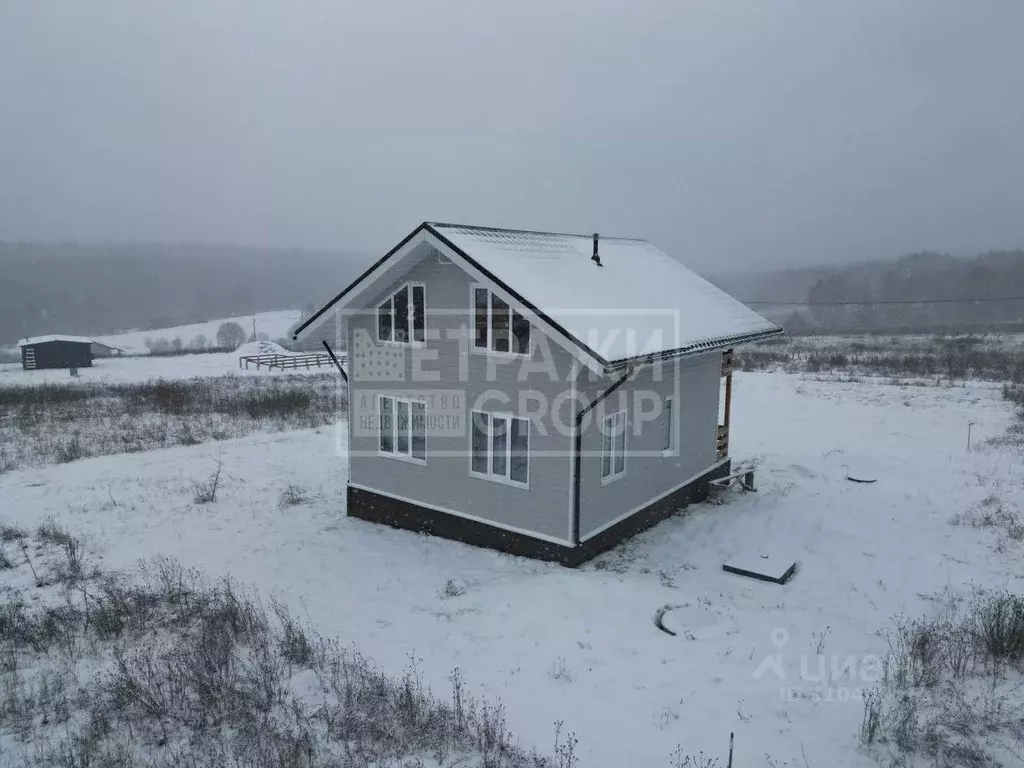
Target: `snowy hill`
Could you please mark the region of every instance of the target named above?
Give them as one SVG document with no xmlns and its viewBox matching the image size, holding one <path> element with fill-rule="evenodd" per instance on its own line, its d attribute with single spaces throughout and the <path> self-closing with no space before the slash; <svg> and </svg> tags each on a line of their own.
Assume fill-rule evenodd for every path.
<svg viewBox="0 0 1024 768">
<path fill-rule="evenodd" d="M 255 331 L 258 336 L 264 335 L 271 340 L 287 337 L 290 329 L 300 320 L 301 310 L 283 310 L 212 320 L 204 322 L 153 330 L 127 331 L 115 334 L 92 336 L 94 340 L 123 350 L 128 354 L 148 354 L 149 348 L 146 343 L 162 339 L 172 342 L 180 338 L 184 347 L 199 346 L 194 343 L 200 335 L 205 338 L 205 346 L 215 346 L 217 329 L 225 322 L 236 322 L 245 330 L 247 337 L 252 335 L 255 320 Z M 11 347 L 11 352 L 16 351 L 16 347 Z"/>
</svg>

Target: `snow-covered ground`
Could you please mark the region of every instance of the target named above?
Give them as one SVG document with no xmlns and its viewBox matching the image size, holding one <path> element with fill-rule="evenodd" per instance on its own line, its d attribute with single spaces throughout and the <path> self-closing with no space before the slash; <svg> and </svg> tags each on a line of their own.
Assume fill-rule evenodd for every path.
<svg viewBox="0 0 1024 768">
<path fill-rule="evenodd" d="M 106 568 L 132 568 L 139 559 L 166 553 L 216 574 L 224 572 L 286 600 L 324 632 L 355 643 L 397 675 L 414 651 L 434 690 L 447 690 L 451 668 L 459 667 L 475 691 L 502 697 L 512 730 L 524 744 L 551 745 L 556 719 L 579 734 L 581 767 L 665 766 L 674 747 L 725 758 L 730 731 L 736 734 L 734 766 L 808 766 L 867 766 L 875 763 L 856 748 L 863 707 L 854 699 L 872 655 L 886 650 L 878 634 L 900 610 L 914 616 L 929 610 L 933 593 L 971 583 L 1020 589 L 1024 568 L 1017 543 L 999 547 L 996 532 L 948 522 L 994 493 L 1012 508 L 1024 505 L 1024 473 L 1019 454 L 983 443 L 1003 433 L 1012 415 L 995 387 L 977 384 L 951 388 L 817 381 L 781 374 L 738 374 L 734 391 L 732 449 L 736 462 L 757 462 L 758 492 L 732 495 L 726 505 L 700 504 L 578 570 L 569 570 L 345 518 L 344 426 L 102 458 L 0 475 L 0 517 L 31 527 L 50 515 L 81 534 Z M 786 587 L 748 580 L 721 571 L 725 559 L 764 552 L 794 557 L 801 570 Z M 216 504 L 196 506 L 191 481 L 207 477 L 221 456 L 224 484 Z M 832 658 L 857 660 L 855 680 L 817 681 L 819 646 L 827 669 Z M 288 483 L 304 486 L 310 499 L 300 506 L 282 507 L 277 499 Z M 679 636 L 664 635 L 651 622 L 657 609 L 677 605 L 664 620 Z M 445 597 L 445 585 L 450 578 L 465 587 L 464 595 Z M 852 475 L 879 478 L 873 485 L 847 482 L 845 464 Z M 965 446 L 971 421 L 972 451 Z"/>
<path fill-rule="evenodd" d="M 147 339 L 152 340 L 163 338 L 169 342 L 179 337 L 186 347 L 199 335 L 205 336 L 207 345 L 215 345 L 217 329 L 225 322 L 235 322 L 242 326 L 248 336 L 252 334 L 254 319 L 256 334 L 265 334 L 272 340 L 285 337 L 300 318 L 301 310 L 280 310 L 235 317 L 225 318 L 192 324 L 167 328 L 141 331 L 127 331 L 114 334 L 91 336 L 94 340 L 123 350 L 129 354 L 147 354 L 149 350 L 146 344 Z M 66 333 L 75 333 L 74 329 L 66 329 Z M 17 351 L 17 347 L 13 347 L 11 351 Z"/>
<path fill-rule="evenodd" d="M 170 380 L 229 375 L 260 376 L 303 373 L 325 373 L 332 369 L 326 367 L 300 368 L 284 371 L 239 367 L 239 352 L 154 356 L 96 358 L 92 367 L 78 369 L 78 381 L 113 382 L 132 382 L 160 379 Z M 47 382 L 69 383 L 75 381 L 66 369 L 23 371 L 21 364 L 0 364 L 0 387 L 14 385 L 29 385 Z"/>
</svg>

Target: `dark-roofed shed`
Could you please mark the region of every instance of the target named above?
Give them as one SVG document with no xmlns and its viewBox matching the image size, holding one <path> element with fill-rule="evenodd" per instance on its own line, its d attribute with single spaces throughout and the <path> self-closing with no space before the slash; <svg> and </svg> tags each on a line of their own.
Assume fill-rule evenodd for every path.
<svg viewBox="0 0 1024 768">
<path fill-rule="evenodd" d="M 23 370 L 53 369 L 91 367 L 93 359 L 92 340 L 74 337 L 48 336 L 21 340 L 21 346 Z"/>
</svg>

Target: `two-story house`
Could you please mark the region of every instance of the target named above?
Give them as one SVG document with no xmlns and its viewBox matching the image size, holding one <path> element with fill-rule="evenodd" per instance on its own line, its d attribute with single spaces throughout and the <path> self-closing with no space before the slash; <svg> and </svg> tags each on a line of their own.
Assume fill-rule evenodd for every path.
<svg viewBox="0 0 1024 768">
<path fill-rule="evenodd" d="M 732 347 L 778 335 L 781 330 L 644 240 L 423 223 L 296 330 L 296 338 L 346 350 L 348 357 L 348 515 L 569 565 L 579 564 L 707 494 L 708 481 L 729 474 L 728 433 Z"/>
</svg>

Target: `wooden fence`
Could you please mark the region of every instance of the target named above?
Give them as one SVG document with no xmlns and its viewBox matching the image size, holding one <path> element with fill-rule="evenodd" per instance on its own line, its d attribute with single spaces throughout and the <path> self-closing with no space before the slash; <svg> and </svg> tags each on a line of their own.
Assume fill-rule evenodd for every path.
<svg viewBox="0 0 1024 768">
<path fill-rule="evenodd" d="M 328 354 L 319 352 L 283 355 L 279 354 L 272 354 L 243 356 L 239 357 L 239 367 L 248 369 L 252 363 L 258 369 L 264 368 L 285 370 L 290 369 L 303 369 L 318 368 L 324 366 L 333 367 L 333 362 Z M 343 365 L 347 362 L 347 357 L 339 355 L 338 362 Z"/>
</svg>

